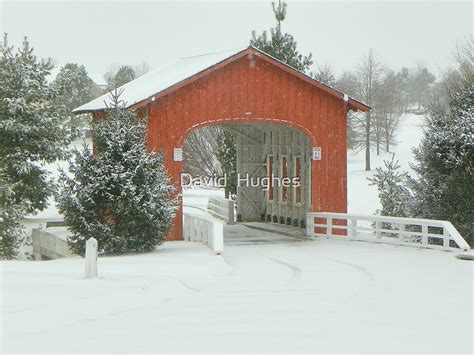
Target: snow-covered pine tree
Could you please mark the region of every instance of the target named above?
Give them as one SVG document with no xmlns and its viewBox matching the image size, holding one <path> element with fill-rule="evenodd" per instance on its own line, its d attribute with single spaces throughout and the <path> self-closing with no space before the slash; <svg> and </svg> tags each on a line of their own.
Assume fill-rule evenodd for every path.
<svg viewBox="0 0 474 355">
<path fill-rule="evenodd" d="M 277 21 L 277 26 L 270 29 L 270 38 L 265 30 L 262 34 L 257 36 L 256 31 L 252 31 L 252 37 L 249 44 L 278 59 L 292 67 L 303 72 L 309 71 L 310 66 L 313 64 L 311 52 L 307 57 L 298 52 L 297 47 L 297 43 L 293 36 L 287 33 L 282 33 L 281 28 L 281 22 L 285 20 L 287 4 L 283 1 L 283 4 L 280 0 L 277 7 L 273 1 L 272 5 L 274 14 Z"/>
<path fill-rule="evenodd" d="M 25 212 L 21 206 L 22 205 L 15 204 L 12 196 L 13 192 L 10 184 L 8 184 L 3 174 L 0 174 L 0 259 L 13 259 L 17 254 L 20 243 L 24 240 L 25 234 L 21 227 L 21 218 Z"/>
<path fill-rule="evenodd" d="M 407 173 L 400 171 L 400 166 L 397 160 L 396 162 L 393 154 L 391 161 L 384 161 L 384 167 L 377 167 L 373 178 L 368 178 L 370 185 L 375 185 L 378 190 L 378 196 L 383 209 L 376 211 L 383 216 L 410 217 L 410 204 L 411 198 L 410 192 L 406 185 L 407 183 Z"/>
<path fill-rule="evenodd" d="M 420 110 L 422 105 L 424 108 L 429 101 L 432 84 L 435 82 L 436 78 L 428 69 L 421 64 L 418 64 L 416 68 L 410 72 L 409 81 L 409 98 L 418 104 L 418 110 Z"/>
<path fill-rule="evenodd" d="M 92 81 L 88 76 L 84 66 L 74 63 L 68 63 L 62 66 L 58 74 L 50 87 L 56 91 L 56 100 L 57 104 L 64 105 L 69 112 L 85 103 L 90 101 L 94 98 L 91 91 Z"/>
<path fill-rule="evenodd" d="M 18 220 L 26 213 L 34 213 L 45 208 L 53 188 L 47 172 L 42 166 L 46 163 L 51 163 L 65 156 L 65 148 L 70 141 L 66 132 L 61 126 L 61 112 L 54 103 L 54 93 L 47 84 L 46 78 L 53 66 L 50 61 L 39 61 L 35 56 L 26 38 L 21 49 L 15 51 L 13 46 L 8 46 L 6 33 L 4 39 L 0 46 L 0 172 L 3 177 L 0 207 L 2 216 L 0 258 L 10 258 L 16 255 L 17 240 L 20 235 Z"/>
<path fill-rule="evenodd" d="M 138 118 L 133 112 L 123 109 L 118 99 L 119 95 L 116 91 L 112 96 L 113 105 L 106 113 L 106 117 L 92 125 L 92 132 L 95 142 L 95 155 L 85 145 L 81 151 L 75 150 L 75 161 L 70 162 L 69 174 L 63 171 L 59 177 L 60 191 L 56 197 L 59 211 L 63 213 L 72 233 L 68 241 L 72 251 L 79 254 L 85 254 L 85 241 L 91 237 L 97 239 L 100 250 L 107 253 L 144 252 L 153 250 L 163 242 L 163 238 L 170 230 L 176 211 L 177 201 L 174 195 L 174 190 L 166 171 L 163 157 L 157 151 L 148 152 L 146 145 L 146 118 Z"/>
<path fill-rule="evenodd" d="M 92 90 L 93 82 L 88 76 L 84 66 L 74 63 L 68 63 L 62 67 L 51 85 L 51 89 L 55 92 L 56 97 L 55 104 L 59 107 L 63 108 L 65 117 L 69 117 L 64 122 L 65 126 L 74 132 L 77 128 L 85 126 L 89 120 L 89 115 L 72 115 L 71 111 L 83 104 L 97 97 L 97 93 L 94 95 Z"/>
<path fill-rule="evenodd" d="M 471 63 L 471 72 L 467 74 L 459 85 L 448 90 L 449 96 L 449 103 L 447 107 L 437 105 L 431 109 L 426 121 L 424 136 L 419 147 L 414 150 L 415 162 L 412 167 L 418 177 L 409 179 L 409 185 L 415 195 L 415 215 L 421 217 L 447 220 L 451 221 L 469 243 L 474 246 L 474 76 Z"/>
<path fill-rule="evenodd" d="M 136 75 L 135 71 L 132 67 L 127 65 L 123 65 L 115 72 L 112 70 L 106 73 L 104 76 L 108 84 L 106 91 L 111 91 L 135 79 Z"/>
</svg>

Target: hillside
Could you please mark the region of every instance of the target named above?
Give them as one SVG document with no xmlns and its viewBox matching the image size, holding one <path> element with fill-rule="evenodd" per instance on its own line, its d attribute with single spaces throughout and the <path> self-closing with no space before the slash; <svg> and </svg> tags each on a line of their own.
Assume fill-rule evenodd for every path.
<svg viewBox="0 0 474 355">
<path fill-rule="evenodd" d="M 349 152 L 348 157 L 348 212 L 362 214 L 374 214 L 377 209 L 381 208 L 378 197 L 378 193 L 375 186 L 370 186 L 367 178 L 372 177 L 377 167 L 383 166 L 383 160 L 390 160 L 393 154 L 395 154 L 395 159 L 399 161 L 402 169 L 411 173 L 409 163 L 413 161 L 412 148 L 418 146 L 423 134 L 422 128 L 424 116 L 411 114 L 403 116 L 400 131 L 397 137 L 398 144 L 391 153 L 382 152 L 379 157 L 373 151 L 371 158 L 371 171 L 365 171 L 365 151 Z"/>
</svg>

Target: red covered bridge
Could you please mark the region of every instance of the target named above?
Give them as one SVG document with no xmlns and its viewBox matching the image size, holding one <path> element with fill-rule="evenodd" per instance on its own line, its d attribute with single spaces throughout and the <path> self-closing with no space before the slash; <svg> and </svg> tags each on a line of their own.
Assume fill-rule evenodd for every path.
<svg viewBox="0 0 474 355">
<path fill-rule="evenodd" d="M 237 193 L 237 213 L 241 221 L 254 221 L 258 220 L 302 226 L 306 212 L 312 211 L 335 212 L 347 212 L 347 173 L 346 168 L 347 114 L 349 110 L 369 111 L 369 107 L 337 90 L 317 81 L 252 46 L 242 50 L 184 58 L 175 63 L 157 69 L 123 86 L 122 99 L 127 102 L 127 107 L 148 115 L 148 148 L 164 151 L 167 168 L 178 190 L 181 191 L 180 176 L 183 171 L 183 163 L 177 154 L 188 134 L 193 131 L 209 125 L 219 125 L 235 135 L 237 140 L 237 171 L 243 176 L 247 173 L 254 177 L 264 177 L 273 174 L 278 177 L 300 177 L 302 186 L 289 188 L 275 186 L 264 192 L 261 187 L 239 186 Z M 109 96 L 104 95 L 74 110 L 75 114 L 89 112 L 97 116 L 104 112 Z M 172 232 L 167 240 L 181 239 L 182 203 Z"/>
</svg>

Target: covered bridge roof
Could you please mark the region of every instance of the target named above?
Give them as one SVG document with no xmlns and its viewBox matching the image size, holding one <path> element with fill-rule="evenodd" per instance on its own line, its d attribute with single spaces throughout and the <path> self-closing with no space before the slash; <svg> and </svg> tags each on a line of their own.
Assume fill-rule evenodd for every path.
<svg viewBox="0 0 474 355">
<path fill-rule="evenodd" d="M 340 91 L 312 78 L 269 55 L 251 46 L 244 49 L 233 50 L 191 57 L 181 58 L 170 64 L 162 66 L 153 70 L 118 88 L 121 93 L 120 99 L 124 101 L 126 108 L 137 108 L 150 102 L 217 69 L 246 55 L 253 55 L 288 72 L 330 94 L 348 102 L 350 108 L 356 110 L 368 111 L 370 107 L 362 102 L 346 95 Z M 77 114 L 105 110 L 111 103 L 111 97 L 109 92 L 71 111 Z"/>
</svg>

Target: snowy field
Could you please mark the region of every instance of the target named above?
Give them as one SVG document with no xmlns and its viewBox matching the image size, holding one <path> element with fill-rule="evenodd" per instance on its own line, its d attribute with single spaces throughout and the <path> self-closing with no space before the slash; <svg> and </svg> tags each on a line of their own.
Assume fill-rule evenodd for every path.
<svg viewBox="0 0 474 355">
<path fill-rule="evenodd" d="M 106 257 L 99 259 L 99 279 L 87 280 L 82 278 L 83 260 L 75 258 L 43 262 L 14 261 L 2 264 L 2 331 L 1 352 L 42 352 L 46 353 L 91 352 L 374 352 L 472 353 L 472 301 L 473 263 L 456 259 L 452 253 L 338 240 L 297 241 L 282 237 L 275 240 L 265 233 L 257 241 L 245 243 L 227 240 L 224 256 L 215 256 L 203 245 L 183 242 L 168 242 L 156 252 L 138 256 Z"/>
<path fill-rule="evenodd" d="M 394 147 L 391 153 L 382 152 L 378 157 L 372 150 L 371 159 L 371 171 L 365 171 L 365 150 L 357 152 L 352 151 L 348 153 L 348 212 L 362 214 L 374 214 L 376 210 L 381 208 L 378 197 L 378 192 L 376 186 L 369 186 L 367 178 L 372 177 L 377 167 L 383 167 L 383 160 L 391 160 L 393 153 L 395 154 L 395 160 L 398 160 L 402 170 L 412 172 L 409 165 L 413 160 L 412 148 L 418 146 L 423 135 L 422 128 L 424 116 L 418 115 L 411 114 L 403 116 L 400 131 L 397 137 L 398 145 Z"/>
</svg>

